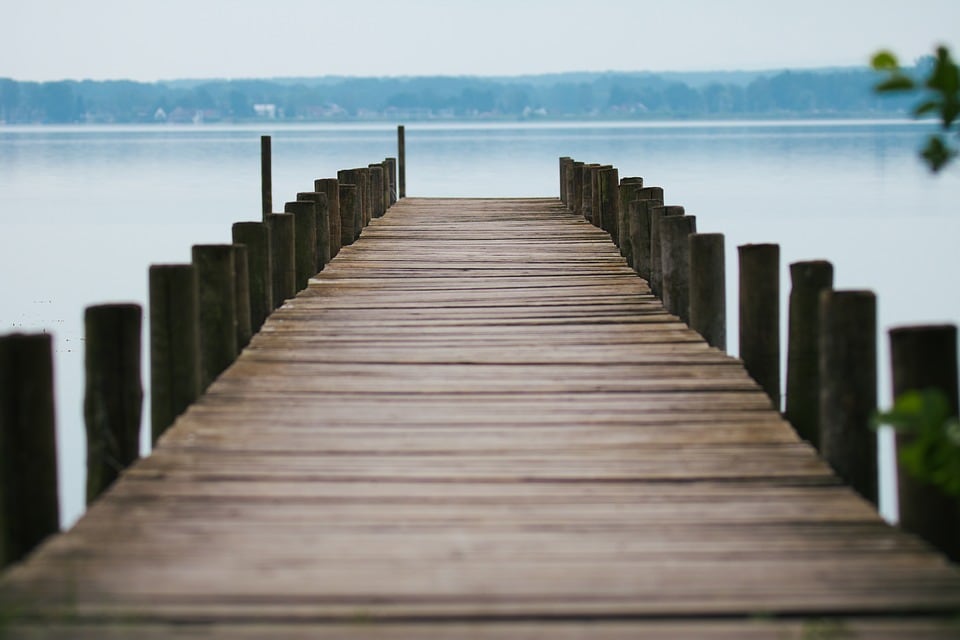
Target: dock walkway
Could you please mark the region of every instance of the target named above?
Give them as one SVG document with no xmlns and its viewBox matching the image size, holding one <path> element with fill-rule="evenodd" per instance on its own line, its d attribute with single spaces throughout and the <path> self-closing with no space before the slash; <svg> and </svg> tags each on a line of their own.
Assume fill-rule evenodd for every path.
<svg viewBox="0 0 960 640">
<path fill-rule="evenodd" d="M 0 579 L 0 638 L 485 638 L 960 638 L 960 572 L 922 543 L 884 524 L 872 506 L 843 485 L 781 418 L 738 361 L 711 347 L 661 307 L 602 232 L 550 199 L 407 199 L 374 222 L 296 297 L 275 312 L 240 357 L 163 437 L 153 455 L 137 463 L 69 532 L 54 538 Z"/>
</svg>

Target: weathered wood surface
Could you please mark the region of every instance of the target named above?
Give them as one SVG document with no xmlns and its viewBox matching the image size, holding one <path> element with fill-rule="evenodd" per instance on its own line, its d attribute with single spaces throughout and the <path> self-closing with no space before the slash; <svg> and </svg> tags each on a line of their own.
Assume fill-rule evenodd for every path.
<svg viewBox="0 0 960 640">
<path fill-rule="evenodd" d="M 478 201 L 406 199 L 376 220 L 295 298 L 273 314 L 239 359 L 163 437 L 153 455 L 135 464 L 73 528 L 0 578 L 0 631 L 14 638 L 428 638 L 950 638 L 960 632 L 953 615 L 960 607 L 960 572 L 915 539 L 883 524 L 870 505 L 844 486 L 782 420 L 739 362 L 712 348 L 663 309 L 601 231 L 547 199 Z"/>
</svg>

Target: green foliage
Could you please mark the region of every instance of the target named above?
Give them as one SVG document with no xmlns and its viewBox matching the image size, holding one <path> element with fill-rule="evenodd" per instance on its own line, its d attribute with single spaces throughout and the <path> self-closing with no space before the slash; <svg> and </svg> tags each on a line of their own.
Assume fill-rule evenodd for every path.
<svg viewBox="0 0 960 640">
<path fill-rule="evenodd" d="M 911 476 L 939 487 L 949 495 L 960 496 L 960 420 L 952 415 L 949 399 L 942 391 L 934 389 L 908 391 L 897 397 L 891 410 L 877 414 L 874 419 L 875 425 L 888 425 L 908 437 L 902 439 L 899 448 L 899 457 L 901 465 Z"/>
<path fill-rule="evenodd" d="M 948 137 L 951 132 L 960 135 L 960 130 L 955 126 L 960 115 L 960 70 L 946 47 L 939 46 L 936 52 L 926 77 L 916 79 L 907 74 L 901 67 L 894 53 L 882 50 L 873 56 L 871 64 L 874 69 L 886 75 L 886 79 L 875 86 L 876 93 L 920 93 L 921 100 L 913 109 L 912 114 L 917 118 L 934 115 L 938 117 L 941 131 L 930 136 L 921 152 L 922 157 L 932 171 L 937 172 L 950 163 L 958 154 L 958 148 L 950 144 Z"/>
</svg>

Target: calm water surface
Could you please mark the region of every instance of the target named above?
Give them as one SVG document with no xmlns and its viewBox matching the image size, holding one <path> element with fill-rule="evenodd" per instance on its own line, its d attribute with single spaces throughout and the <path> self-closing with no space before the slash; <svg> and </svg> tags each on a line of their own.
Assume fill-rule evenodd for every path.
<svg viewBox="0 0 960 640">
<path fill-rule="evenodd" d="M 835 264 L 837 288 L 869 288 L 879 296 L 881 399 L 889 400 L 885 329 L 911 323 L 958 322 L 960 302 L 954 290 L 960 270 L 951 258 L 960 229 L 960 169 L 932 178 L 915 158 L 924 127 L 913 122 L 810 122 L 478 124 L 413 124 L 406 127 L 408 196 L 556 196 L 559 155 L 616 165 L 622 176 L 643 176 L 647 184 L 664 186 L 668 204 L 683 204 L 697 219 L 699 231 L 726 233 L 730 352 L 736 354 L 736 245 L 752 242 L 778 242 L 781 246 L 785 320 L 789 262 L 826 257 Z M 314 178 L 332 176 L 341 168 L 364 165 L 395 154 L 395 129 L 391 124 L 269 127 L 0 127 L 0 332 L 46 330 L 54 333 L 62 513 L 64 524 L 71 524 L 83 511 L 84 440 L 82 414 L 82 313 L 86 305 L 119 301 L 146 302 L 148 267 L 152 263 L 189 262 L 191 244 L 229 242 L 232 222 L 259 219 L 259 135 L 273 135 L 275 210 L 311 186 Z M 883 511 L 893 513 L 888 474 Z"/>
</svg>

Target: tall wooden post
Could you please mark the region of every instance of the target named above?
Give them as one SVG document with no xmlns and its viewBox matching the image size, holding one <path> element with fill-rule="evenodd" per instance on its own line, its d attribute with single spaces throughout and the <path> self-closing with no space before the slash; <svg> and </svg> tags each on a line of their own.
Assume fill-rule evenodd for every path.
<svg viewBox="0 0 960 640">
<path fill-rule="evenodd" d="M 84 411 L 87 441 L 87 474 L 86 497 L 88 505 L 114 482 L 121 472 L 139 457 L 140 432 L 143 392 L 141 381 L 141 342 L 142 308 L 136 304 L 108 304 L 88 307 L 85 311 L 85 387 Z"/>
<path fill-rule="evenodd" d="M 739 330 L 740 356 L 747 371 L 769 396 L 775 409 L 780 410 L 780 349 L 779 296 L 780 288 L 779 265 L 779 244 L 749 244 L 738 247 L 739 259 Z"/>
<path fill-rule="evenodd" d="M 261 180 L 262 202 L 262 209 L 263 219 L 265 220 L 267 215 L 272 212 L 272 165 L 271 142 L 271 136 L 267 135 L 261 135 Z"/>
<path fill-rule="evenodd" d="M 826 261 L 807 261 L 790 264 L 791 290 L 789 301 L 789 317 L 786 384 L 785 416 L 800 436 L 818 449 L 820 448 L 820 331 L 821 327 L 820 296 L 822 291 L 833 289 L 833 265 Z"/>
<path fill-rule="evenodd" d="M 908 391 L 933 389 L 941 391 L 946 397 L 951 416 L 958 416 L 957 329 L 956 325 L 932 325 L 896 328 L 889 332 L 893 372 L 892 381 L 894 399 Z M 960 560 L 960 499 L 951 497 L 935 486 L 914 477 L 901 465 L 898 469 L 898 490 L 901 527 L 920 536 L 942 551 L 955 562 Z M 909 442 L 909 436 L 899 435 L 897 445 L 899 449 Z"/>
<path fill-rule="evenodd" d="M 707 234 L 694 233 L 689 236 L 690 296 L 690 326 L 701 334 L 710 346 L 726 351 L 726 292 L 724 235 L 715 233 Z"/>
<path fill-rule="evenodd" d="M 0 337 L 0 568 L 20 560 L 45 538 L 59 530 L 59 512 L 53 378 L 52 337 L 48 334 L 14 334 Z"/>
<path fill-rule="evenodd" d="M 399 198 L 402 199 L 406 197 L 405 160 L 405 129 L 403 125 L 399 125 L 398 128 L 398 169 L 399 191 Z"/>
<path fill-rule="evenodd" d="M 874 504 L 878 503 L 877 468 L 877 435 L 869 424 L 877 406 L 876 321 L 876 297 L 871 291 L 833 291 L 825 288 L 820 295 L 820 357 L 819 361 L 820 399 L 820 448 L 823 458 L 849 485 Z"/>
<path fill-rule="evenodd" d="M 151 409 L 152 442 L 155 443 L 180 414 L 184 412 L 201 393 L 199 318 L 199 307 L 196 268 L 191 264 L 153 265 L 149 270 L 150 325 Z"/>
</svg>

